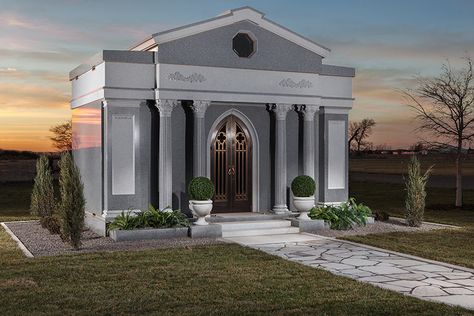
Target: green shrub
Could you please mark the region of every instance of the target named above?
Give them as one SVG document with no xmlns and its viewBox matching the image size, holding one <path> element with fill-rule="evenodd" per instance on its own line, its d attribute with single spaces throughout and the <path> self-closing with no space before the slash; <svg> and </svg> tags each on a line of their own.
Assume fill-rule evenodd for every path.
<svg viewBox="0 0 474 316">
<path fill-rule="evenodd" d="M 57 214 L 53 214 L 53 216 L 48 216 L 50 217 L 45 218 L 45 226 L 49 231 L 52 234 L 61 234 L 61 229 L 60 220 Z"/>
<path fill-rule="evenodd" d="M 34 184 L 32 193 L 30 210 L 32 215 L 38 216 L 42 227 L 47 228 L 54 211 L 55 207 L 53 180 L 52 172 L 49 163 L 49 158 L 45 155 L 41 155 L 36 164 L 36 176 L 34 180 Z"/>
<path fill-rule="evenodd" d="M 150 205 L 149 209 L 143 212 L 138 212 L 132 213 L 132 211 L 126 212 L 128 213 L 123 212 L 115 218 L 113 222 L 108 225 L 108 231 L 117 229 L 120 230 L 129 230 L 145 228 L 161 228 L 184 227 L 188 226 L 189 222 L 186 216 L 179 210 L 160 211 Z"/>
<path fill-rule="evenodd" d="M 59 177 L 61 199 L 59 207 L 59 212 L 61 231 L 62 237 L 72 245 L 77 250 L 81 244 L 80 240 L 84 224 L 84 215 L 85 201 L 83 191 L 83 186 L 78 168 L 75 164 L 70 153 L 66 152 L 61 155 L 61 159 L 59 164 L 60 168 L 60 179 Z"/>
<path fill-rule="evenodd" d="M 311 210 L 308 215 L 311 219 L 319 219 L 324 220 L 329 223 L 331 229 L 342 230 L 350 229 L 354 224 L 362 226 L 367 224 L 367 219 L 372 213 L 369 207 L 361 203 L 358 205 L 353 197 L 349 201 L 337 206 L 331 205 L 316 207 Z"/>
<path fill-rule="evenodd" d="M 304 175 L 299 175 L 301 176 L 297 176 L 292 182 L 291 185 L 291 189 L 295 197 L 308 197 L 313 196 L 316 188 L 315 181 L 310 176 Z"/>
<path fill-rule="evenodd" d="M 201 200 L 199 201 L 209 200 L 213 197 L 214 193 L 214 185 L 211 180 L 205 177 L 195 177 L 190 181 L 188 188 L 188 193 L 191 200 Z"/>
<path fill-rule="evenodd" d="M 406 212 L 406 221 L 409 226 L 418 227 L 422 224 L 424 214 L 426 193 L 425 189 L 432 167 L 431 167 L 422 175 L 419 160 L 413 155 L 408 165 L 408 172 L 405 185 L 407 193 L 405 204 Z"/>
</svg>

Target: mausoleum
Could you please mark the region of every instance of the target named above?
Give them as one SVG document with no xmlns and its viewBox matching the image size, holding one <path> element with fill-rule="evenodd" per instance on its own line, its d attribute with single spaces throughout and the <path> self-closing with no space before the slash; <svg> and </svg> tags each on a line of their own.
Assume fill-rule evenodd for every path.
<svg viewBox="0 0 474 316">
<path fill-rule="evenodd" d="M 123 211 L 145 209 L 151 204 L 162 209 L 168 206 L 188 212 L 187 184 L 194 176 L 207 176 L 215 183 L 214 212 L 263 212 L 286 213 L 292 209 L 290 183 L 296 176 L 304 174 L 314 178 L 317 186 L 315 203 L 339 203 L 348 199 L 348 160 L 347 133 L 348 113 L 352 106 L 352 81 L 355 69 L 325 64 L 323 59 L 331 53 L 329 49 L 266 18 L 263 13 L 248 7 L 243 7 L 225 12 L 214 18 L 154 34 L 127 50 L 104 50 L 70 72 L 72 86 L 73 140 L 73 155 L 81 173 L 86 199 L 86 224 L 100 233 L 105 233 L 105 224 Z"/>
</svg>

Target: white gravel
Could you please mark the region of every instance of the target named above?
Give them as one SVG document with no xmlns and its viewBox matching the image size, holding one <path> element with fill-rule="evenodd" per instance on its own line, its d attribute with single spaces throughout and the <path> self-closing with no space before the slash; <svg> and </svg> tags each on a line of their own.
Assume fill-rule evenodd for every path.
<svg viewBox="0 0 474 316">
<path fill-rule="evenodd" d="M 10 229 L 34 256 L 53 256 L 67 254 L 72 254 L 96 252 L 108 251 L 141 250 L 178 247 L 182 247 L 223 243 L 222 241 L 211 239 L 199 239 L 183 238 L 160 240 L 152 240 L 121 242 L 114 242 L 111 238 L 100 236 L 89 230 L 85 230 L 82 235 L 82 246 L 80 250 L 73 250 L 69 244 L 63 242 L 59 236 L 50 234 L 48 230 L 42 228 L 38 221 L 29 221 L 27 222 L 11 222 L 5 223 Z"/>
</svg>

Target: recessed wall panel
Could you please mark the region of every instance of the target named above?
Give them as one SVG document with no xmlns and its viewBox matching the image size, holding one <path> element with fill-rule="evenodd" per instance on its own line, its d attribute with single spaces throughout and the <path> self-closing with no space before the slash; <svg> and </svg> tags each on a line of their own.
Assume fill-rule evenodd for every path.
<svg viewBox="0 0 474 316">
<path fill-rule="evenodd" d="M 345 136 L 346 126 L 345 121 L 339 120 L 329 120 L 328 123 L 328 189 L 345 189 L 346 161 L 346 155 L 345 150 L 346 146 L 345 141 Z"/>
<path fill-rule="evenodd" d="M 112 135 L 111 139 L 112 165 L 112 195 L 131 195 L 135 194 L 135 158 L 134 131 L 135 119 L 134 115 L 114 114 L 112 116 L 111 129 Z"/>
</svg>

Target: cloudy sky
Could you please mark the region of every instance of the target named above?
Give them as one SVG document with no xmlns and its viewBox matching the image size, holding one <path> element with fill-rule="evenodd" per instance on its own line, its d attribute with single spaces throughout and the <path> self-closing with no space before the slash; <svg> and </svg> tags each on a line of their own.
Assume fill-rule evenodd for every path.
<svg viewBox="0 0 474 316">
<path fill-rule="evenodd" d="M 394 148 L 408 146 L 417 141 L 411 114 L 396 90 L 413 85 L 413 76 L 418 74 L 426 76 L 438 74 L 442 63 L 449 59 L 454 66 L 460 62 L 460 57 L 474 54 L 474 0 L 439 1 L 435 0 L 334 0 L 330 1 L 308 0 L 279 1 L 275 0 L 242 1 L 196 0 L 151 1 L 92 0 L 0 0 L 0 149 L 51 150 L 48 130 L 50 126 L 67 120 L 69 116 L 70 85 L 67 79 L 68 72 L 90 56 L 102 49 L 124 49 L 153 33 L 213 17 L 228 9 L 249 5 L 266 13 L 266 17 L 332 49 L 332 53 L 324 63 L 352 66 L 358 70 L 354 83 L 355 106 L 350 116 L 352 121 L 371 116 L 378 122 L 371 140 L 376 144 L 388 144 Z"/>
</svg>

